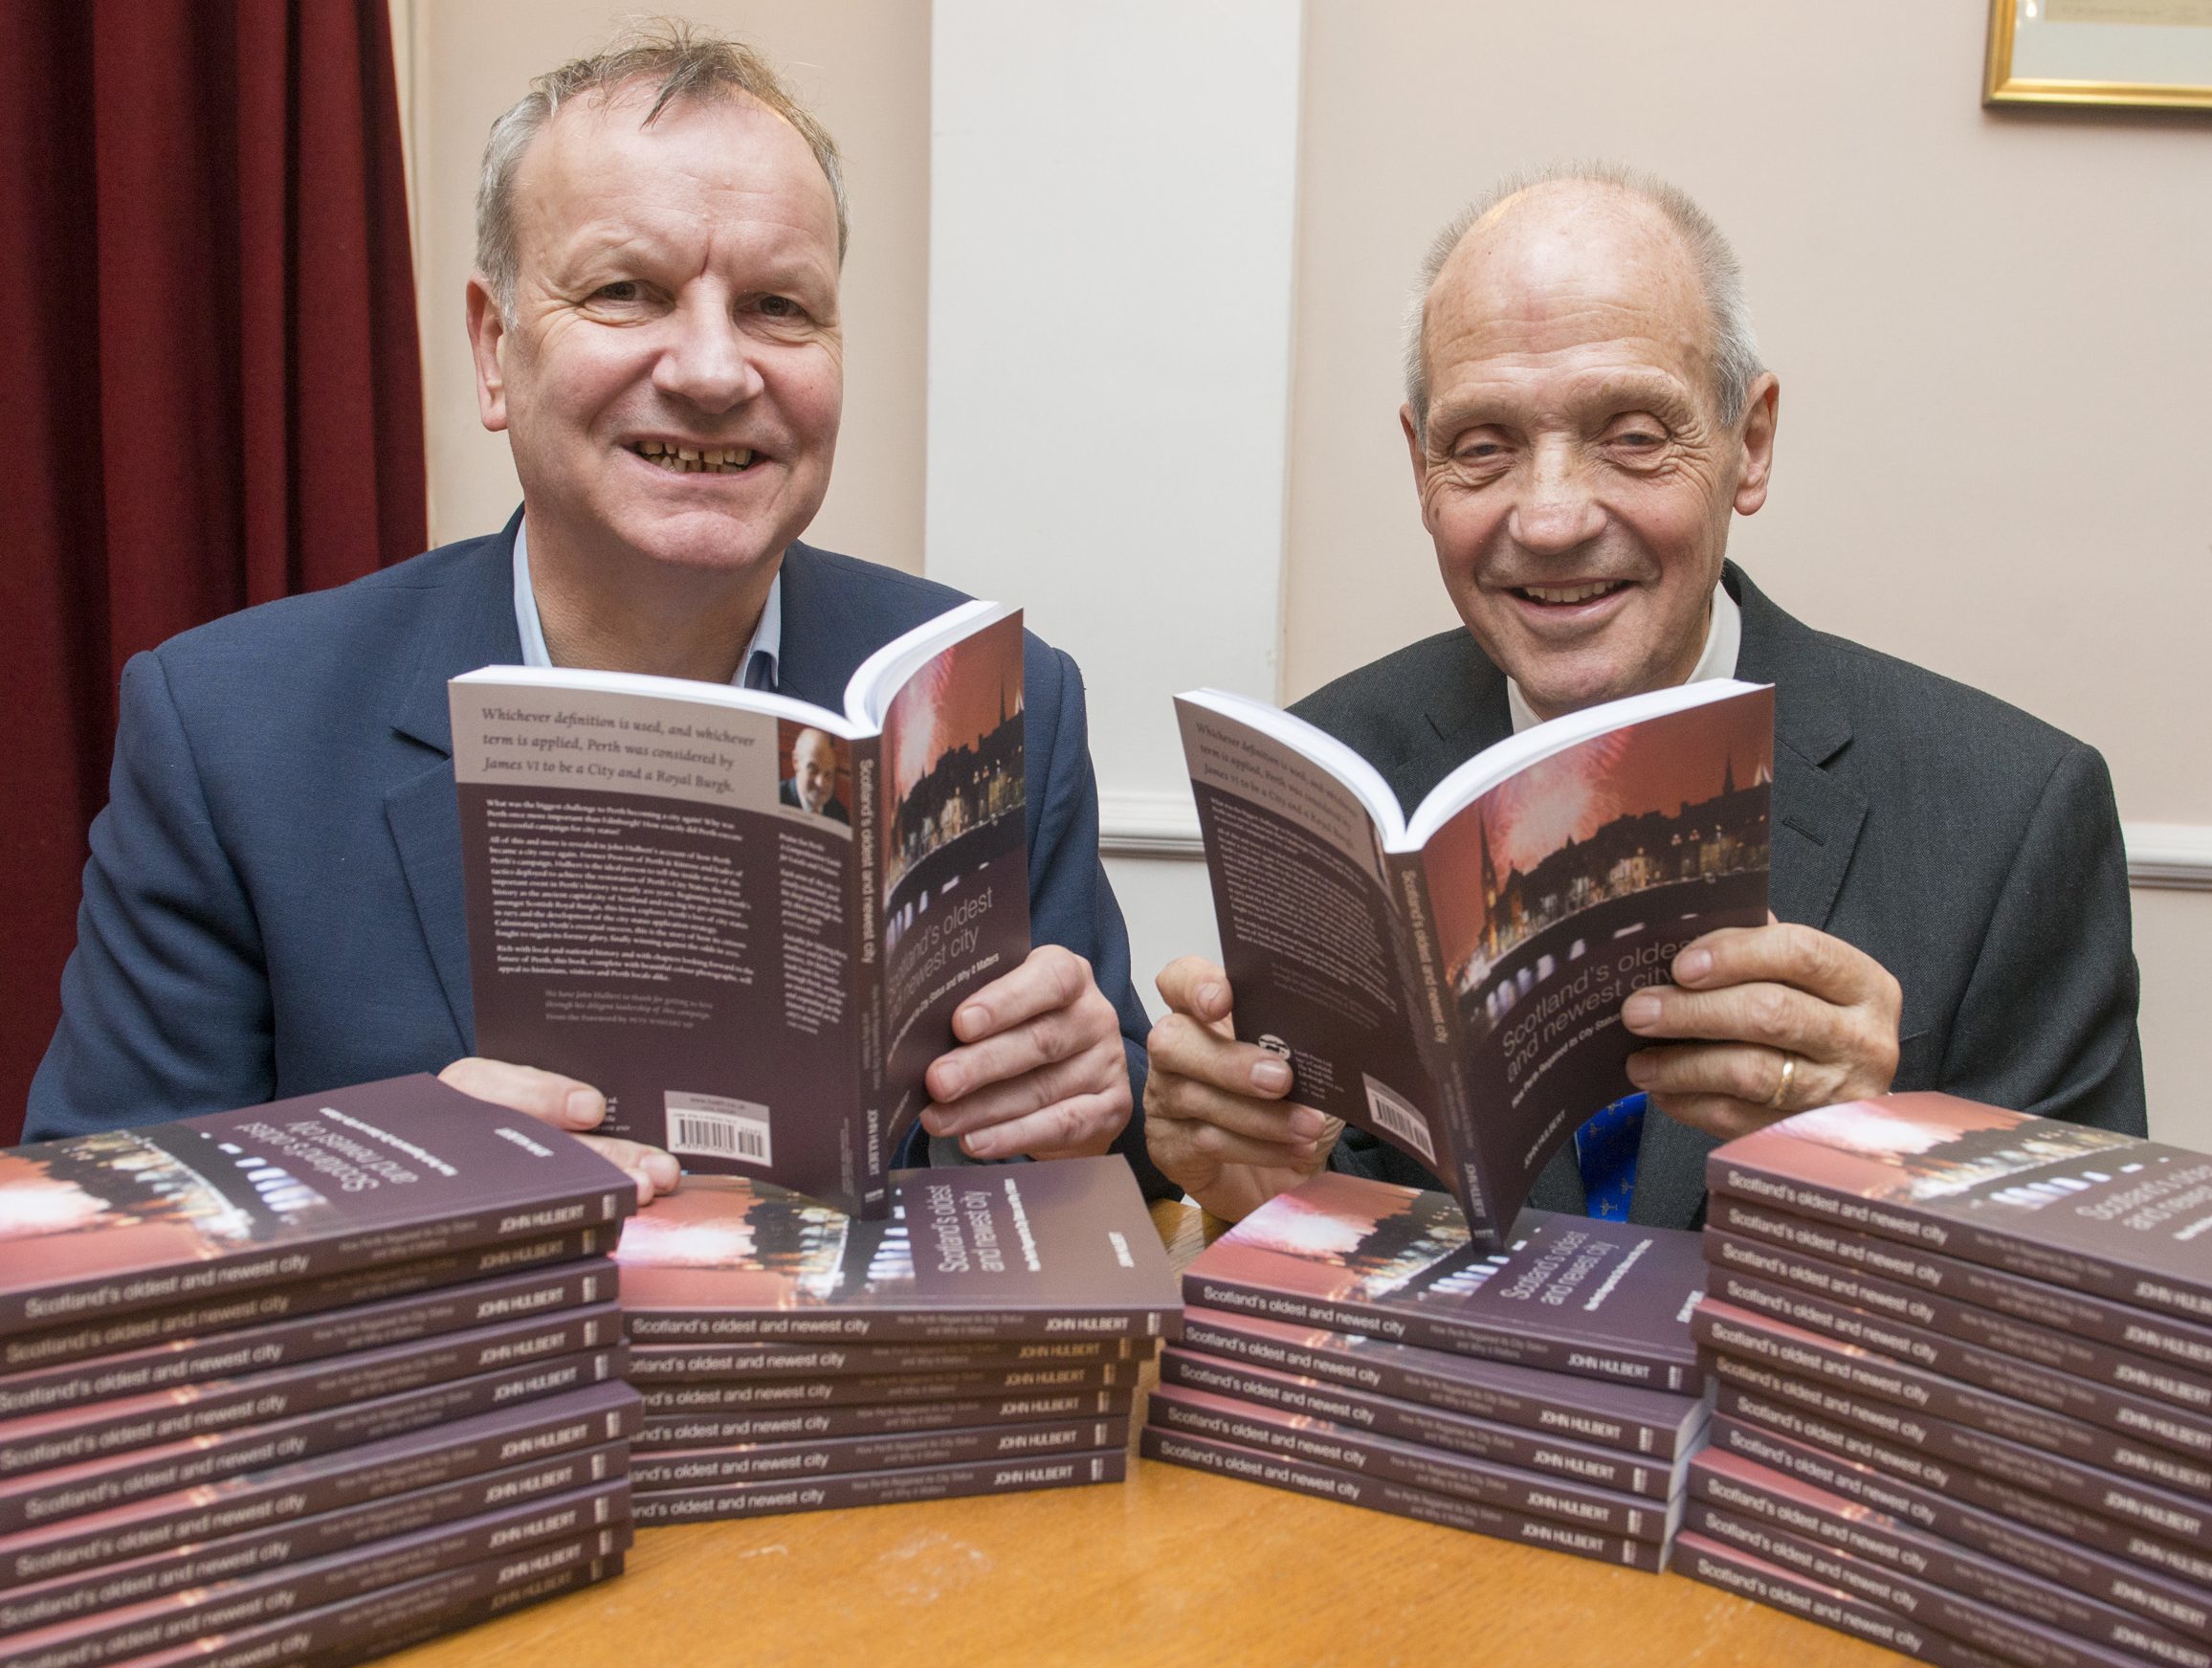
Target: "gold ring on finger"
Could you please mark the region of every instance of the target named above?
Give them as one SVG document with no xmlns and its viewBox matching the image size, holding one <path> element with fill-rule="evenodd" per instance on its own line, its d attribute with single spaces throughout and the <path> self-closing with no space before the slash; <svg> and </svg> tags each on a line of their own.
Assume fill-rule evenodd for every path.
<svg viewBox="0 0 2212 1668">
<path fill-rule="evenodd" d="M 1766 1104 L 1769 1110 L 1782 1111 L 1793 1086 L 1799 1057 L 1792 1053 L 1783 1050 L 1781 1075 L 1776 1088 Z"/>
</svg>

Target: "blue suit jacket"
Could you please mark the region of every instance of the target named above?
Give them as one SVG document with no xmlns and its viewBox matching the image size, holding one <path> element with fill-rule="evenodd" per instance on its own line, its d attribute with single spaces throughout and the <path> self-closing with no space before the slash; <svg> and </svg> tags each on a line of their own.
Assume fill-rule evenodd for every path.
<svg viewBox="0 0 2212 1668">
<path fill-rule="evenodd" d="M 63 1016 L 32 1087 L 27 1140 L 188 1116 L 442 1066 L 474 1051 L 473 1012 L 446 680 L 459 672 L 521 659 L 512 600 L 513 522 L 499 534 L 445 546 L 349 586 L 257 607 L 182 634 L 125 666 L 109 804 L 92 826 L 77 945 L 62 976 Z M 1130 983 L 1126 930 L 1097 856 L 1097 810 L 1079 673 L 1071 659 L 1031 634 L 1026 638 L 1026 757 L 1032 938 L 1081 953 L 1118 1012 L 1139 1106 L 1147 1019 Z M 871 651 L 964 599 L 949 587 L 797 544 L 785 556 L 780 690 L 839 711 L 849 676 Z M 1150 1193 L 1171 1190 L 1144 1158 L 1139 1113 L 1120 1141 Z"/>
</svg>

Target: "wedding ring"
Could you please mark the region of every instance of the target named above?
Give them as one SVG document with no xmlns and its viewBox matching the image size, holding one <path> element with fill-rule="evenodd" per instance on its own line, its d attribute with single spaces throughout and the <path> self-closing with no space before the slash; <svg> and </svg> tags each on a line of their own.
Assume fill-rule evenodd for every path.
<svg viewBox="0 0 2212 1668">
<path fill-rule="evenodd" d="M 1799 1056 L 1783 1050 L 1781 1074 L 1776 1089 L 1766 1104 L 1770 1110 L 1781 1111 L 1792 1088 Z"/>
</svg>

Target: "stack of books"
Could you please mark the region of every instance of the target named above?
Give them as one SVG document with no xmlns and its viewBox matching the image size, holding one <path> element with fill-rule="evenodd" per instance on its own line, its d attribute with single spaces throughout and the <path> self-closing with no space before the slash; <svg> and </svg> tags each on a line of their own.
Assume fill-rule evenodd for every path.
<svg viewBox="0 0 2212 1668">
<path fill-rule="evenodd" d="M 864 1221 L 764 1182 L 696 1176 L 630 1222 L 619 1249 L 633 1375 L 647 1406 L 632 1473 L 640 1523 L 678 1523 L 1113 1481 L 1124 1478 L 1131 1396 L 1139 1374 L 1181 1308 L 1176 1283 L 1127 1164 L 1113 1157 L 899 1172 L 887 1219 Z"/>
<path fill-rule="evenodd" d="M 1695 1234 L 1526 1212 L 1506 1253 L 1486 1256 L 1471 1244 L 1463 1214 L 1448 1195 L 1327 1173 L 1263 1206 L 1188 1265 L 1182 1341 L 1164 1351 L 1140 1446 L 1145 1457 L 1648 1570 L 1660 1569 L 1680 1510 L 1688 1458 L 1700 1441 L 1707 1410 L 1688 1320 L 1705 1278 Z"/>
<path fill-rule="evenodd" d="M 1694 1463 L 1676 1567 L 1689 1574 L 1935 1662 L 2212 1664 L 2212 1157 L 1933 1094 L 1907 1094 L 1805 1113 L 1716 1150 L 1708 1168 L 1710 1291 L 1693 1323 L 1719 1386 L 1711 1450 Z"/>
<path fill-rule="evenodd" d="M 630 1536 L 627 1463 L 640 1406 L 626 1383 L 612 1247 L 636 1197 L 630 1180 L 580 1142 L 417 1077 L 171 1123 L 22 1146 L 0 1153 L 0 1657 L 12 1668 L 91 1668 L 106 1662 L 339 1663 L 374 1656 L 616 1573 Z"/>
</svg>

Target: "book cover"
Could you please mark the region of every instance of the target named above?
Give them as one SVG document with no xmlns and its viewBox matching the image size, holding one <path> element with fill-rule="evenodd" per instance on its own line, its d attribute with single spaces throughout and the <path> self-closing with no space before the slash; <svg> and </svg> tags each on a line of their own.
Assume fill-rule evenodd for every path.
<svg viewBox="0 0 2212 1668">
<path fill-rule="evenodd" d="M 631 1346 L 629 1373 L 631 1382 L 840 1377 L 890 1373 L 922 1373 L 1039 1366 L 1079 1366 L 1132 1362 L 1141 1358 L 1132 1338 L 1096 1340 L 1014 1340 L 978 1343 L 896 1342 L 876 1344 L 761 1344 L 723 1346 Z M 1141 1354 L 1148 1357 L 1154 1347 L 1148 1340 Z"/>
<path fill-rule="evenodd" d="M 1310 1415 L 1164 1382 L 1149 1397 L 1147 1420 L 1154 1427 L 1292 1457 L 1342 1472 L 1382 1479 L 1650 1543 L 1665 1540 L 1676 1517 L 1669 1503 L 1502 1464 L 1464 1453 L 1396 1440 Z"/>
<path fill-rule="evenodd" d="M 1549 1518 L 1511 1512 L 1476 1501 L 1418 1488 L 1384 1479 L 1360 1476 L 1248 1447 L 1147 1426 L 1140 1432 L 1139 1452 L 1143 1457 L 1495 1538 L 1537 1546 L 1621 1567 L 1654 1571 L 1664 1568 L 1665 1550 L 1660 1544 L 1608 1534 Z"/>
<path fill-rule="evenodd" d="M 891 1213 L 877 1221 L 855 1218 L 791 1191 L 741 1177 L 699 1177 L 637 1215 L 625 1229 L 618 1254 L 630 1338 L 640 1344 L 791 1342 L 1085 1340 L 1159 1337 L 1181 1310 L 1178 1288 L 1132 1172 L 1118 1155 L 1020 1165 L 964 1167 L 900 1172 L 893 1178 Z"/>
<path fill-rule="evenodd" d="M 1018 1424 L 1051 1420 L 1121 1418 L 1130 1412 L 1134 1391 L 1122 1390 L 1069 1393 L 963 1398 L 946 1401 L 648 1415 L 634 1443 L 640 1454 L 680 1448 L 883 1434 L 914 1434 L 989 1424 Z"/>
<path fill-rule="evenodd" d="M 1670 1459 L 1691 1446 L 1707 1414 L 1702 1399 L 1406 1345 L 1319 1327 L 1308 1327 L 1193 1305 L 1184 1309 L 1181 1342 L 1185 1351 L 1197 1351 L 1420 1407 L 1424 1412 L 1448 1412 L 1538 1432 L 1582 1445 L 1615 1449 L 1656 1459 Z"/>
<path fill-rule="evenodd" d="M 951 1014 L 965 993 L 1019 965 L 1029 951 L 1022 616 L 993 604 L 967 603 L 889 644 L 855 671 L 840 713 L 777 694 L 649 677 L 561 669 L 484 668 L 450 682 L 478 1049 L 495 1057 L 529 1060 L 594 1084 L 609 1098 L 603 1131 L 668 1149 L 695 1171 L 759 1178 L 871 1218 L 885 1212 L 886 1170 L 927 1101 L 921 1075 L 952 1044 Z"/>
<path fill-rule="evenodd" d="M 2212 1156 L 2069 1123 L 2035 1118 L 1940 1094 L 1913 1093 L 1849 1102 L 1788 1118 L 1715 1149 L 1708 1158 L 1708 1190 L 2185 1319 L 2212 1321 L 2212 1263 L 2202 1240 L 2212 1230 Z"/>
<path fill-rule="evenodd" d="M 1464 1216 L 1449 1196 L 1327 1171 L 1263 1205 L 1202 1253 L 1183 1272 L 1184 1300 L 1197 1305 L 1677 1392 L 1692 1392 L 1703 1385 L 1688 1317 L 1704 1287 L 1705 1267 L 1696 1234 L 1532 1211 L 1524 1212 L 1506 1250 L 1488 1252 L 1472 1240 Z"/>
<path fill-rule="evenodd" d="M 616 1223 L 635 1209 L 634 1184 L 583 1143 L 525 1117 L 467 1097 L 424 1074 L 283 1101 L 243 1110 L 34 1144 L 0 1153 L 0 1332 L 23 1331 L 294 1281 L 358 1265 L 404 1262 L 482 1243 Z"/>
<path fill-rule="evenodd" d="M 952 1429 L 884 1436 L 860 1436 L 703 1447 L 639 1454 L 631 1464 L 631 1483 L 639 1494 L 794 1478 L 965 1463 L 1127 1446 L 1128 1419 L 1118 1417 Z"/>
<path fill-rule="evenodd" d="M 1624 1060 L 1642 1044 L 1618 1020 L 1626 996 L 1668 976 L 1674 954 L 1703 932 L 1766 921 L 1773 691 L 1717 679 L 1588 708 L 1515 735 L 1457 768 L 1408 814 L 1371 764 L 1311 725 L 1264 704 L 1213 690 L 1177 699 L 1240 1039 L 1282 1055 L 1294 1071 L 1292 1095 L 1418 1157 L 1455 1195 L 1479 1244 L 1499 1245 L 1544 1165 L 1587 1117 L 1632 1091 Z"/>
<path fill-rule="evenodd" d="M 810 1511 L 1120 1482 L 1126 1475 L 1127 1454 L 1117 1445 L 1107 1450 L 1042 1457 L 1024 1457 L 819 1477 L 802 1480 L 743 1483 L 645 1493 L 636 1496 L 632 1504 L 640 1526 L 748 1518 Z"/>
<path fill-rule="evenodd" d="M 1684 1473 L 1681 1459 L 1659 1460 L 1548 1435 L 1523 1425 L 1506 1425 L 1200 1352 L 1190 1347 L 1171 1347 L 1161 1357 L 1160 1385 L 1187 1388 L 1308 1416 L 1338 1426 L 1607 1490 L 1665 1501 L 1678 1491 Z"/>
<path fill-rule="evenodd" d="M 381 1505 L 420 1491 L 464 1488 L 480 1476 L 625 1444 L 640 1430 L 640 1400 L 625 1384 L 608 1383 L 573 1392 L 520 1402 L 489 1412 L 416 1428 L 401 1434 L 187 1486 L 103 1509 L 47 1518 L 36 1525 L 0 1537 L 0 1588 L 19 1587 L 133 1560 L 185 1558 L 187 1548 L 254 1533 L 283 1532 L 327 1514 Z"/>
</svg>

